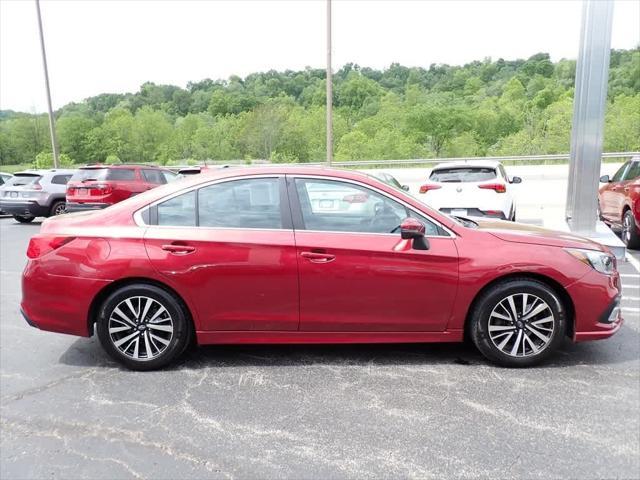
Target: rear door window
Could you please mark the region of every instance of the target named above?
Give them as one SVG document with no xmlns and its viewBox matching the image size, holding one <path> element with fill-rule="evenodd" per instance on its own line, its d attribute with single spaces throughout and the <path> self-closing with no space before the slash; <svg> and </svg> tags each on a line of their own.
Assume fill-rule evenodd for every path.
<svg viewBox="0 0 640 480">
<path fill-rule="evenodd" d="M 444 168 L 432 171 L 429 178 L 431 181 L 444 183 L 449 182 L 454 182 L 458 183 L 467 182 L 481 182 L 494 179 L 496 178 L 496 170 L 491 168 L 467 167 L 457 168 Z"/>
<path fill-rule="evenodd" d="M 196 191 L 190 191 L 167 200 L 157 205 L 157 224 L 164 226 L 196 226 Z"/>
<path fill-rule="evenodd" d="M 178 178 L 178 175 L 172 172 L 166 170 L 162 170 L 161 173 L 164 176 L 166 183 L 172 182 Z"/>
<path fill-rule="evenodd" d="M 152 169 L 143 169 L 142 172 L 144 177 L 147 182 L 155 184 L 163 184 L 167 183 L 165 177 L 160 170 Z"/>
<path fill-rule="evenodd" d="M 198 196 L 199 225 L 206 227 L 231 228 L 243 228 L 282 229 L 282 223 L 280 205 L 279 180 L 275 178 L 254 178 L 224 182 L 200 188 Z"/>
<path fill-rule="evenodd" d="M 64 175 L 54 175 L 51 180 L 52 185 L 53 184 L 61 185 L 65 185 L 68 183 L 72 176 L 71 174 L 66 174 Z"/>
</svg>

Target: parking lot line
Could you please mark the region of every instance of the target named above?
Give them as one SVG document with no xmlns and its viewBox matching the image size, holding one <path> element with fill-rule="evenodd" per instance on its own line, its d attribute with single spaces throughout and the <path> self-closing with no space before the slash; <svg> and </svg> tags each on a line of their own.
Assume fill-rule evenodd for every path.
<svg viewBox="0 0 640 480">
<path fill-rule="evenodd" d="M 637 270 L 640 274 L 640 261 L 639 261 L 635 258 L 628 252 L 627 252 L 625 258 L 626 256 L 627 261 L 635 268 L 636 272 Z"/>
</svg>

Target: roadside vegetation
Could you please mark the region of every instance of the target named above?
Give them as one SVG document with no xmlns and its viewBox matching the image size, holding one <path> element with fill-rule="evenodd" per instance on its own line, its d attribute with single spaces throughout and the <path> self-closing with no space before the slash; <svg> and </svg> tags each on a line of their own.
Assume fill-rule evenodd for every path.
<svg viewBox="0 0 640 480">
<path fill-rule="evenodd" d="M 575 60 L 552 61 L 544 52 L 525 60 L 482 60 L 462 66 L 432 65 L 428 68 L 408 68 L 395 63 L 384 71 L 348 64 L 335 73 L 334 101 L 335 160 L 396 159 L 497 155 L 533 155 L 569 152 Z M 325 159 L 325 70 L 308 68 L 302 71 L 254 73 L 243 79 L 233 76 L 226 80 L 205 80 L 189 83 L 185 89 L 176 86 L 145 83 L 136 94 L 103 94 L 67 105 L 56 112 L 59 145 L 66 164 L 104 162 L 194 163 L 209 160 L 269 160 L 275 162 L 315 162 Z M 604 151 L 640 151 L 640 49 L 612 51 Z M 8 165 L 23 164 L 45 166 L 51 157 L 46 116 L 0 110 L 0 169 L 9 170 Z"/>
</svg>

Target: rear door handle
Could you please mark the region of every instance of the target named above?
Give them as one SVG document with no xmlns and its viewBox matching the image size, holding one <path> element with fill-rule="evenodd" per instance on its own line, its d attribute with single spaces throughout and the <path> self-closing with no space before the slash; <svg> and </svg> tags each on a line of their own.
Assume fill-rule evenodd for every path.
<svg viewBox="0 0 640 480">
<path fill-rule="evenodd" d="M 300 253 L 302 257 L 307 259 L 313 263 L 328 263 L 335 260 L 335 255 L 331 254 L 315 252 L 304 251 Z"/>
<path fill-rule="evenodd" d="M 161 249 L 171 253 L 180 254 L 186 254 L 194 252 L 196 249 L 195 247 L 187 245 L 165 244 L 167 245 L 162 245 Z"/>
</svg>

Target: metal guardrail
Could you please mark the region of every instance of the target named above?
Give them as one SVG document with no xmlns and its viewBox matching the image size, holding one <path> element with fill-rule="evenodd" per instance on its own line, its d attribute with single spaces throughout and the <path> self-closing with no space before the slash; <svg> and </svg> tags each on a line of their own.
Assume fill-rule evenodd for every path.
<svg viewBox="0 0 640 480">
<path fill-rule="evenodd" d="M 384 160 L 372 160 L 344 161 L 332 162 L 332 167 L 377 166 L 384 165 L 393 166 L 431 164 L 454 162 L 465 162 L 498 161 L 502 163 L 511 162 L 517 162 L 528 163 L 550 161 L 568 161 L 570 157 L 569 153 L 564 154 L 531 155 L 513 156 L 469 157 L 418 159 Z M 640 156 L 640 152 L 607 152 L 602 154 L 602 159 L 613 158 L 625 159 L 635 156 Z M 240 160 L 219 162 L 217 161 L 209 161 L 200 163 L 213 167 L 227 165 L 248 165 Z M 264 160 L 255 160 L 250 164 L 255 165 L 284 165 L 282 164 L 274 164 Z M 174 170 L 197 167 L 193 165 L 172 165 L 167 167 Z M 298 165 L 321 166 L 326 164 L 323 162 L 314 162 L 310 163 L 305 163 L 287 164 L 290 165 Z"/>
<path fill-rule="evenodd" d="M 534 155 L 520 156 L 499 156 L 477 157 L 436 158 L 432 159 L 414 159 L 392 160 L 370 160 L 337 162 L 332 162 L 333 166 L 383 165 L 403 165 L 426 164 L 444 163 L 453 162 L 473 162 L 488 161 L 511 162 L 521 162 L 523 163 L 545 161 L 549 160 L 553 161 L 562 160 L 568 161 L 570 157 L 569 153 L 565 154 Z M 640 154 L 640 152 L 609 152 L 602 154 L 602 158 L 629 158 Z"/>
</svg>

